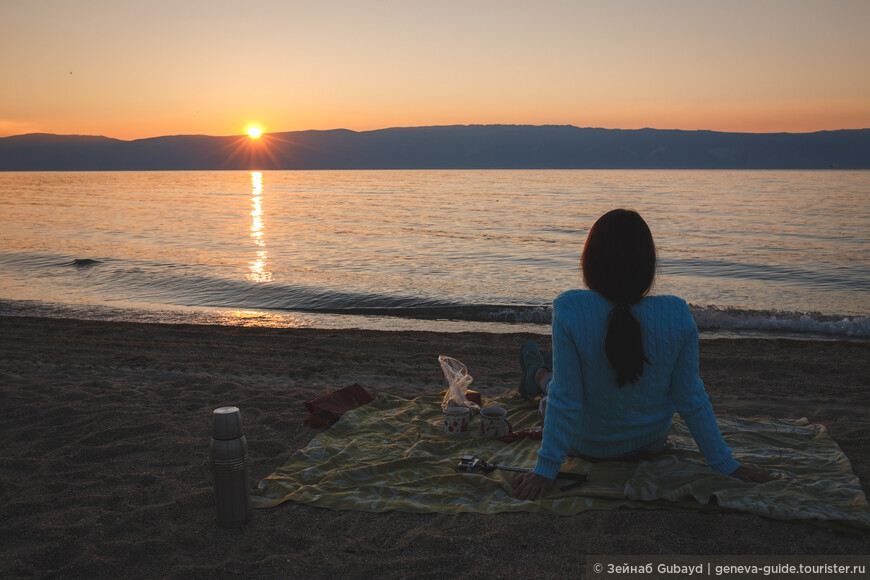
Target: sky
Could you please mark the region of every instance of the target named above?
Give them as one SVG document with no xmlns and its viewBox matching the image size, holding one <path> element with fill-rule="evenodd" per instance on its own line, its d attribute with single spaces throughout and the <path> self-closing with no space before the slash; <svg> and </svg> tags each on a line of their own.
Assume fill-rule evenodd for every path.
<svg viewBox="0 0 870 580">
<path fill-rule="evenodd" d="M 870 127 L 870 0 L 459 0 L 348 0 L 281 1 L 166 0 L 0 0 L 0 136 L 37 132 L 95 135 L 126 139 L 183 134 L 238 135 L 254 124 L 269 132 L 342 128 L 360 131 L 391 127 L 466 124 L 548 124 L 628 129 L 643 128 L 760 132 L 799 132 Z"/>
</svg>

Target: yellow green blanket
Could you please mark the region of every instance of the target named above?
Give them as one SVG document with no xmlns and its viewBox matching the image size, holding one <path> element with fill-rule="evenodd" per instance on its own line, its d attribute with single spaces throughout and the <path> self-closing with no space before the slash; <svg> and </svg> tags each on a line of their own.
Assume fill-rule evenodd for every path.
<svg viewBox="0 0 870 580">
<path fill-rule="evenodd" d="M 778 519 L 808 519 L 864 531 L 870 530 L 870 507 L 845 455 L 821 425 L 812 425 L 805 420 L 719 418 L 722 433 L 737 458 L 774 473 L 779 480 L 754 486 L 709 470 L 685 426 L 677 416 L 665 451 L 651 461 L 636 463 L 589 463 L 569 458 L 562 470 L 587 474 L 590 481 L 576 488 L 561 490 L 572 482 L 559 480 L 553 493 L 535 503 L 511 498 L 513 472 L 497 470 L 487 474 L 459 474 L 455 470 L 459 457 L 469 453 L 489 462 L 517 467 L 534 467 L 539 441 L 522 439 L 509 444 L 480 436 L 478 418 L 472 418 L 469 435 L 449 436 L 442 432 L 440 398 L 428 395 L 409 400 L 381 393 L 373 402 L 345 414 L 334 426 L 318 434 L 308 446 L 294 454 L 287 463 L 261 482 L 251 499 L 253 507 L 268 508 L 289 500 L 333 509 L 371 511 L 500 513 L 518 511 L 571 515 L 588 509 L 645 508 L 734 509 Z M 540 424 L 536 407 L 515 395 L 487 400 L 485 404 L 504 406 L 516 430 Z"/>
</svg>

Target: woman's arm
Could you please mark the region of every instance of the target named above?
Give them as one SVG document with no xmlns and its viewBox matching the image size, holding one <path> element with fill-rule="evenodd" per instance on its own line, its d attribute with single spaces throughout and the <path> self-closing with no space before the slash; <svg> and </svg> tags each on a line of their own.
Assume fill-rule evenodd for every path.
<svg viewBox="0 0 870 580">
<path fill-rule="evenodd" d="M 574 342 L 568 325 L 571 317 L 566 315 L 558 298 L 554 305 L 552 334 L 553 338 L 554 364 L 554 375 L 549 387 L 542 442 L 534 472 L 543 477 L 554 480 L 570 448 L 571 435 L 579 422 L 582 405 L 583 389 L 579 353 Z"/>
<path fill-rule="evenodd" d="M 707 393 L 699 376 L 698 353 L 698 332 L 687 306 L 683 302 L 682 315 L 682 327 L 686 329 L 683 342 L 672 374 L 670 392 L 676 408 L 687 425 L 701 452 L 705 456 L 710 467 L 725 474 L 730 474 L 739 468 L 740 464 L 733 459 L 731 451 L 723 439 Z"/>
<path fill-rule="evenodd" d="M 677 409 L 689 428 L 700 450 L 705 456 L 710 467 L 720 472 L 748 483 L 761 483 L 774 480 L 768 473 L 749 465 L 742 465 L 734 459 L 722 436 L 708 396 L 699 375 L 698 354 L 698 331 L 687 305 L 683 304 L 682 314 L 684 326 L 687 332 L 672 376 L 671 395 Z"/>
</svg>

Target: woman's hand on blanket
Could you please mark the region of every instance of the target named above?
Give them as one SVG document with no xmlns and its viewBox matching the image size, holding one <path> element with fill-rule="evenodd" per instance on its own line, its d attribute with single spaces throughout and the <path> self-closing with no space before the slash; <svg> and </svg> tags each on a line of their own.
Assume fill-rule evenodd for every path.
<svg viewBox="0 0 870 580">
<path fill-rule="evenodd" d="M 743 464 L 729 475 L 738 479 L 744 482 L 749 483 L 766 483 L 775 479 L 768 473 L 756 467 L 747 464 Z"/>
<path fill-rule="evenodd" d="M 522 500 L 536 500 L 543 497 L 551 490 L 556 481 L 531 472 L 527 472 L 520 475 L 515 478 L 513 483 L 514 491 L 514 498 Z"/>
</svg>

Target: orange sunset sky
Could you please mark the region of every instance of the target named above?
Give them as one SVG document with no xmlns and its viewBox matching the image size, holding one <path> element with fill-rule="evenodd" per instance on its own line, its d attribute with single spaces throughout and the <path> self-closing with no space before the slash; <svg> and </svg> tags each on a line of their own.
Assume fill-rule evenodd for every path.
<svg viewBox="0 0 870 580">
<path fill-rule="evenodd" d="M 565 1 L 399 0 L 240 1 L 0 0 L 0 136 L 37 132 L 102 135 L 124 139 L 180 134 L 240 135 L 252 123 L 268 131 L 345 128 L 363 130 L 400 126 L 459 124 L 565 124 L 611 128 L 709 129 L 722 131 L 795 132 L 870 127 L 870 0 L 659 0 Z"/>
</svg>

